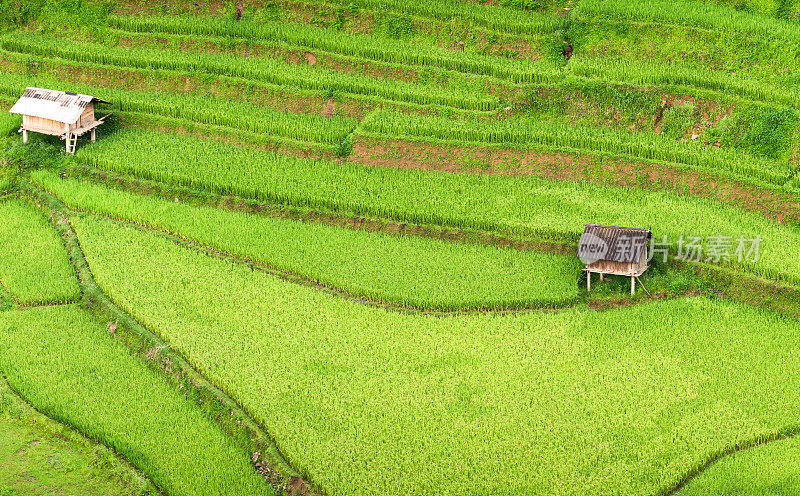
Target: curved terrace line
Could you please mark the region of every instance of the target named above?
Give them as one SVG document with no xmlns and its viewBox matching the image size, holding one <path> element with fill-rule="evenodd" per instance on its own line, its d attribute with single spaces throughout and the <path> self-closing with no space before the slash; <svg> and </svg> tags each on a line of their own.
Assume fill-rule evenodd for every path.
<svg viewBox="0 0 800 496">
<path fill-rule="evenodd" d="M 46 414 L 35 407 L 30 402 L 8 379 L 0 369 L 0 383 L 4 384 L 7 389 L 29 408 L 37 414 L 74 432 L 93 443 L 102 447 L 114 454 L 114 456 L 135 470 L 141 475 L 157 490 L 159 494 L 166 495 L 162 488 L 154 481 L 123 455 L 115 450 L 111 447 L 68 423 L 59 420 Z"/>
<path fill-rule="evenodd" d="M 800 433 L 800 425 L 788 427 L 769 436 L 761 436 L 738 442 L 733 444 L 714 454 L 704 462 L 690 471 L 680 479 L 670 486 L 665 488 L 658 492 L 655 496 L 674 496 L 696 478 L 712 467 L 718 462 L 727 457 L 732 456 L 740 452 L 759 447 L 775 442 L 792 438 Z"/>
<path fill-rule="evenodd" d="M 18 307 L 21 303 L 17 296 L 12 293 L 0 278 L 0 297 L 5 295 L 9 297 Z"/>
<path fill-rule="evenodd" d="M 741 451 L 792 437 L 800 433 L 800 426 L 787 428 L 772 435 L 757 437 L 736 443 L 719 451 L 711 456 L 704 462 L 687 472 L 687 474 L 673 484 L 656 493 L 656 496 L 673 496 L 696 477 L 725 457 Z M 165 237 L 170 238 L 176 243 L 191 249 L 195 249 L 213 256 L 236 263 L 253 266 L 255 271 L 255 265 L 245 260 L 233 260 L 225 255 L 212 253 L 202 246 L 193 246 L 176 236 L 156 230 L 144 228 L 133 223 L 121 222 L 143 230 L 154 231 Z M 57 205 L 61 202 L 45 192 L 31 189 L 45 200 L 49 199 Z M 85 278 L 89 270 L 87 266 L 84 270 L 80 270 L 81 277 Z M 70 227 L 66 227 L 66 235 L 74 236 Z M 107 298 L 95 285 L 93 291 L 98 292 Z M 167 344 L 161 345 L 174 353 Z M 94 284 L 93 279 L 82 279 L 82 281 L 89 281 Z M 129 315 L 119 310 L 123 314 L 132 319 Z M 114 303 L 110 302 L 114 307 L 118 308 Z M 75 255 L 70 251 L 71 258 Z M 82 251 L 77 255 L 82 257 Z M 87 277 L 92 278 L 89 272 Z M 83 282 L 80 287 L 84 289 Z M 86 264 L 85 259 L 81 263 Z M 57 213 L 64 215 L 61 211 Z M 66 225 L 70 225 L 67 220 Z"/>
<path fill-rule="evenodd" d="M 469 174 L 527 175 L 553 180 L 580 180 L 598 184 L 654 191 L 666 191 L 676 194 L 708 199 L 744 210 L 760 214 L 781 224 L 785 224 L 791 220 L 800 221 L 800 199 L 797 191 L 792 192 L 775 185 L 736 177 L 723 171 L 692 166 L 679 162 L 661 161 L 642 158 L 634 155 L 602 153 L 588 149 L 583 150 L 569 147 L 535 146 L 522 147 L 511 144 L 493 144 L 462 142 L 451 142 L 429 139 L 402 139 L 382 133 L 356 133 L 362 139 L 355 141 L 349 161 L 368 166 L 401 169 L 420 169 Z M 521 166 L 513 170 L 479 169 L 462 166 L 474 155 L 480 160 L 495 155 L 518 160 Z M 405 157 L 401 166 L 390 155 L 402 147 Z M 591 157 L 608 157 L 613 160 L 593 163 Z M 431 164 L 431 156 L 441 159 L 439 163 Z"/>
<path fill-rule="evenodd" d="M 483 231 L 471 228 L 455 227 L 445 224 L 419 224 L 387 218 L 364 216 L 290 204 L 266 203 L 250 198 L 233 195 L 222 195 L 208 190 L 168 184 L 154 180 L 140 179 L 135 177 L 83 166 L 75 166 L 64 171 L 66 177 L 87 180 L 113 189 L 172 201 L 177 199 L 189 205 L 205 207 L 312 223 L 316 222 L 340 228 L 378 232 L 394 235 L 423 237 L 457 243 L 485 245 L 524 251 L 533 251 L 561 255 L 574 255 L 579 234 L 564 232 L 551 234 L 554 238 L 565 241 L 551 241 L 494 231 Z M 755 278 L 765 278 L 734 264 L 721 264 L 717 267 L 733 270 L 744 270 L 742 274 Z M 785 229 L 799 229 L 793 216 L 786 225 L 775 222 Z M 775 284 L 792 285 L 791 281 L 780 279 L 766 279 Z"/>
<path fill-rule="evenodd" d="M 121 337 L 121 341 L 139 355 L 144 360 L 147 354 L 138 352 L 154 349 L 161 370 L 172 383 L 193 389 L 201 402 L 214 401 L 219 408 L 218 414 L 212 417 L 226 433 L 231 434 L 240 446 L 247 450 L 254 467 L 279 494 L 291 483 L 309 495 L 315 495 L 301 475 L 288 461 L 266 429 L 257 423 L 252 415 L 237 402 L 203 375 L 182 355 L 176 351 L 158 335 L 150 331 L 120 307 L 103 292 L 96 282 L 68 217 L 65 213 L 65 205 L 57 198 L 44 191 L 29 186 L 29 191 L 41 200 L 45 209 L 49 210 L 51 225 L 60 235 L 78 276 L 82 299 L 87 306 L 103 317 L 110 317 L 117 320 L 116 335 L 121 336 L 128 330 L 130 335 Z M 243 446 L 243 440 L 251 439 L 251 444 Z M 184 377 L 180 378 L 175 369 L 182 371 Z"/>
<path fill-rule="evenodd" d="M 523 251 L 535 251 L 560 255 L 574 255 L 577 243 L 544 241 L 538 239 L 443 225 L 403 223 L 388 218 L 368 217 L 283 204 L 261 203 L 255 200 L 231 195 L 222 195 L 205 190 L 201 190 L 149 180 L 141 180 L 131 176 L 112 173 L 86 167 L 77 166 L 64 171 L 67 177 L 79 180 L 85 180 L 121 191 L 164 199 L 171 201 L 178 199 L 185 204 L 310 223 L 320 223 L 340 228 L 384 233 L 394 235 L 422 237 L 456 243 L 484 245 Z M 789 281 L 770 279 L 765 276 L 744 271 L 734 265 L 714 265 L 689 263 L 699 275 L 712 276 L 737 272 L 736 278 L 744 277 L 743 281 L 730 281 L 731 277 L 725 277 L 724 286 L 755 287 L 758 294 L 765 298 L 777 287 L 799 294 L 798 288 Z M 781 313 L 787 314 L 786 309 L 767 305 Z M 800 308 L 787 313 L 793 316 L 800 315 Z M 735 294 L 726 291 L 721 292 L 736 299 Z M 753 301 L 737 299 L 743 303 L 753 305 Z M 561 236 L 567 240 L 569 234 L 565 233 Z M 791 223 L 786 228 L 794 228 Z"/>
<path fill-rule="evenodd" d="M 724 457 L 749 449 L 792 437 L 800 432 L 800 426 L 786 427 L 773 434 L 762 435 L 735 443 L 718 451 L 705 461 L 701 463 L 696 467 L 692 468 L 680 479 L 668 487 L 657 492 L 654 496 L 673 496 L 695 478 Z M 128 222 L 108 219 L 120 224 L 128 225 L 140 230 L 154 233 L 172 241 L 185 248 L 191 249 L 229 262 L 253 266 L 248 261 L 215 253 L 213 251 L 191 242 L 185 242 L 179 237 L 155 229 L 151 229 Z M 256 266 L 255 270 L 262 270 Z M 267 268 L 264 272 L 270 272 Z M 106 216 L 95 216 L 104 218 Z M 287 279 L 290 282 L 296 282 Z"/>
<path fill-rule="evenodd" d="M 497 315 L 525 313 L 525 312 L 549 310 L 554 311 L 576 307 L 581 303 L 577 297 L 571 303 L 564 305 L 555 300 L 551 303 L 524 305 L 505 307 L 496 306 L 476 307 L 467 306 L 451 309 L 435 309 L 422 306 L 406 305 L 390 301 L 383 301 L 352 293 L 294 272 L 277 268 L 267 263 L 237 256 L 225 251 L 216 249 L 202 243 L 188 239 L 163 229 L 139 224 L 128 220 L 105 214 L 101 215 L 78 211 L 78 213 L 105 219 L 143 231 L 153 233 L 178 245 L 217 259 L 244 266 L 266 273 L 287 282 L 305 286 L 361 305 L 404 313 L 444 316 L 455 315 L 468 315 L 486 313 Z"/>
<path fill-rule="evenodd" d="M 457 243 L 486 245 L 523 251 L 534 251 L 562 255 L 573 255 L 576 247 L 571 244 L 507 235 L 500 233 L 431 224 L 422 224 L 326 211 L 292 205 L 265 203 L 233 195 L 222 195 L 206 190 L 201 190 L 150 180 L 145 180 L 84 166 L 76 166 L 66 171 L 68 177 L 86 180 L 115 189 L 172 201 L 178 199 L 185 204 L 305 222 L 316 222 L 336 227 L 397 235 L 422 237 Z"/>
</svg>

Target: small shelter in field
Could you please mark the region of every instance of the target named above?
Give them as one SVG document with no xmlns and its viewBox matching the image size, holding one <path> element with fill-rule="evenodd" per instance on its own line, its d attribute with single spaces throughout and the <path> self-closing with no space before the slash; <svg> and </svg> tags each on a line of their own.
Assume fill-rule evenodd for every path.
<svg viewBox="0 0 800 496">
<path fill-rule="evenodd" d="M 23 134 L 23 142 L 28 142 L 28 131 L 62 137 L 65 141 L 67 153 L 74 153 L 78 137 L 90 131 L 92 141 L 96 141 L 96 129 L 108 115 L 99 119 L 95 119 L 95 109 L 97 103 L 111 104 L 106 101 L 92 96 L 60 91 L 28 87 L 9 112 L 24 116 L 20 130 Z"/>
<path fill-rule="evenodd" d="M 590 224 L 586 224 L 584 233 L 580 239 L 577 256 L 586 264 L 585 270 L 587 274 L 587 290 L 591 290 L 591 273 L 598 273 L 602 282 L 604 274 L 617 275 L 631 277 L 631 294 L 634 294 L 636 280 L 648 269 L 648 253 L 649 241 L 652 236 L 650 230 L 644 229 Z"/>
</svg>

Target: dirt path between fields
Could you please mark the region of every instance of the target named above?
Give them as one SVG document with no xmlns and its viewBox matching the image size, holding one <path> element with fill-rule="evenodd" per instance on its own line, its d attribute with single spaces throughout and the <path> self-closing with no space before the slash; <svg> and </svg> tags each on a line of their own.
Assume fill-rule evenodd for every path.
<svg viewBox="0 0 800 496">
<path fill-rule="evenodd" d="M 0 298 L 7 296 L 12 302 L 18 306 L 21 305 L 19 300 L 7 287 L 0 279 Z"/>
<path fill-rule="evenodd" d="M 152 368 L 162 373 L 180 391 L 191 391 L 196 404 L 225 431 L 250 458 L 254 467 L 277 493 L 292 496 L 311 496 L 316 494 L 310 485 L 286 459 L 266 429 L 255 421 L 253 416 L 193 367 L 187 359 L 113 302 L 97 284 L 69 219 L 65 205 L 56 197 L 25 182 L 23 187 L 49 215 L 50 223 L 60 235 L 78 276 L 84 306 L 103 322 L 108 321 L 109 332 L 119 339 Z"/>
<path fill-rule="evenodd" d="M 655 496 L 673 496 L 695 478 L 724 457 L 741 451 L 791 437 L 800 432 L 800 427 L 789 427 L 770 436 L 741 441 L 725 448 L 710 456 L 708 460 L 668 487 L 658 492 Z M 237 258 L 197 243 L 192 242 L 166 232 L 128 222 L 123 222 L 136 228 L 150 231 L 165 237 L 180 245 L 230 262 L 248 266 L 253 270 L 260 270 L 274 274 L 288 281 L 313 286 L 317 289 L 326 291 L 337 296 L 349 297 L 346 293 L 338 292 L 334 289 L 319 286 L 298 276 L 287 273 L 281 273 L 268 266 L 245 259 Z M 50 197 L 62 207 L 53 211 L 57 214 L 51 218 L 54 225 L 58 226 L 78 271 L 82 278 L 82 291 L 87 288 L 87 281 L 91 282 L 95 292 L 107 298 L 94 283 L 88 266 L 76 239 L 71 242 L 66 239 L 75 236 L 67 220 L 58 220 L 60 216 L 64 216 L 65 207 L 57 199 L 42 191 L 31 189 L 34 193 L 38 192 Z M 288 490 L 290 494 L 311 494 L 306 482 L 295 476 L 280 483 L 282 488 Z M 261 453 L 255 451 L 253 460 L 257 467 L 271 482 L 275 483 L 275 479 L 269 479 L 278 475 L 268 464 L 266 458 L 260 459 Z M 170 358 L 165 359 L 162 368 L 167 374 L 172 374 L 174 369 L 181 367 L 180 363 L 182 359 L 164 343 L 157 347 L 159 351 L 166 349 L 178 359 L 178 365 Z M 593 305 L 589 301 L 589 306 L 601 310 L 608 310 L 624 305 L 649 302 L 653 300 L 644 299 L 616 303 L 602 300 L 598 305 Z M 193 381 L 199 376 L 206 383 L 208 381 L 201 376 L 187 363 L 183 366 L 188 367 Z M 694 290 L 678 297 L 699 295 Z M 766 287 L 771 285 L 752 279 L 753 284 L 759 284 Z M 78 255 L 68 248 L 77 245 Z M 351 300 L 363 302 L 363 300 L 349 296 Z M 134 320 L 122 311 L 116 309 L 129 319 Z M 148 340 L 151 333 L 144 329 Z M 696 270 L 703 271 L 703 268 L 698 266 Z M 723 291 L 722 295 L 727 297 L 727 292 Z M 549 311 L 546 309 L 536 309 L 540 311 Z M 550 311 L 558 311 L 561 309 L 550 309 Z M 78 261 L 73 257 L 82 257 Z M 153 348 L 149 348 L 148 357 Z M 228 397 L 227 401 L 235 404 Z"/>
</svg>

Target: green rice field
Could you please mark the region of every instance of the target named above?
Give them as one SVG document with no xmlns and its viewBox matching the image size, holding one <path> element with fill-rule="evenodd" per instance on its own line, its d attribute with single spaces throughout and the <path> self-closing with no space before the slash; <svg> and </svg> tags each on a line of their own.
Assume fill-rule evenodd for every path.
<svg viewBox="0 0 800 496">
<path fill-rule="evenodd" d="M 0 102 L 7 112 L 0 113 L 0 496 L 63 494 L 150 496 L 232 495 L 339 496 L 511 495 L 516 496 L 784 496 L 799 492 L 800 377 L 800 2 L 792 0 L 426 0 L 122 1 L 76 0 L 0 0 Z M 650 230 L 641 245 L 615 227 Z"/>
</svg>

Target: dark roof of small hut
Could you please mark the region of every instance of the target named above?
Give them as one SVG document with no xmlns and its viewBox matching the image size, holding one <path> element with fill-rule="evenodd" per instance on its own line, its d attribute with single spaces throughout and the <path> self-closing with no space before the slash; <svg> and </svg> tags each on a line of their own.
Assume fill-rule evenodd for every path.
<svg viewBox="0 0 800 496">
<path fill-rule="evenodd" d="M 68 124 L 75 124 L 89 103 L 98 102 L 110 104 L 110 102 L 88 95 L 30 87 L 29 86 L 9 112 L 19 114 L 49 119 Z"/>
<path fill-rule="evenodd" d="M 584 233 L 580 241 L 577 256 L 581 258 L 595 261 L 600 260 L 627 263 L 635 263 L 639 261 L 641 254 L 646 252 L 648 242 L 652 235 L 649 229 L 632 228 L 592 224 L 586 224 Z"/>
</svg>

